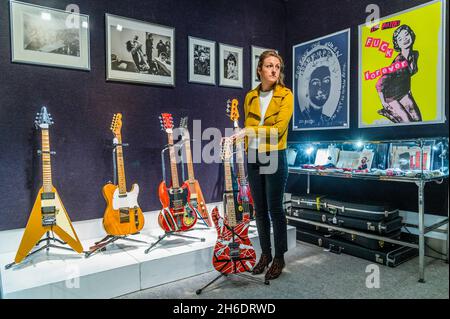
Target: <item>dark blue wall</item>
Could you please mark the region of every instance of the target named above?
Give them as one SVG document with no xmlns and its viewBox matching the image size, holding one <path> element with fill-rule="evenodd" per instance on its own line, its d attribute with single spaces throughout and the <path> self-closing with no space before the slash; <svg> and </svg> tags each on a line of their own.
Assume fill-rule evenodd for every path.
<svg viewBox="0 0 450 319">
<path fill-rule="evenodd" d="M 144 211 L 160 209 L 156 190 L 161 178 L 160 149 L 168 142 L 166 136 L 160 129 L 158 117 L 161 112 L 172 112 L 178 124 L 180 116 L 189 116 L 191 124 L 193 119 L 202 119 L 202 128 L 215 127 L 222 129 L 232 126 L 225 114 L 225 106 L 227 99 L 235 97 L 242 101 L 250 86 L 250 45 L 278 48 L 284 55 L 285 9 L 282 1 L 268 0 L 251 0 L 247 1 L 229 0 L 144 0 L 140 1 L 98 0 L 76 0 L 82 13 L 90 16 L 91 30 L 91 72 L 11 63 L 8 0 L 0 0 L 0 192 L 4 198 L 0 211 L 0 230 L 24 227 L 41 183 L 40 160 L 34 153 L 40 146 L 39 133 L 33 129 L 34 116 L 42 105 L 47 105 L 56 123 L 50 130 L 51 147 L 58 153 L 53 159 L 53 181 L 60 194 L 69 214 L 74 221 L 102 217 L 105 205 L 101 192 L 102 186 L 112 178 L 111 150 L 108 146 L 112 138 L 109 128 L 113 113 L 122 111 L 124 123 L 122 130 L 124 141 L 131 145 L 125 149 L 126 174 L 128 187 L 133 182 L 139 183 L 141 190 L 139 202 Z M 130 84 L 105 81 L 105 13 L 117 15 L 174 27 L 176 40 L 176 88 Z M 242 47 L 244 48 L 244 89 L 237 89 L 188 83 L 187 68 L 187 49 L 188 35 Z M 195 168 L 207 202 L 220 200 L 221 196 L 217 190 L 220 173 L 219 164 L 198 164 Z M 29 2 L 63 10 L 72 0 L 37 0 Z"/>
<path fill-rule="evenodd" d="M 380 8 L 382 17 L 428 2 L 421 0 L 340 0 L 336 1 L 322 0 L 295 1 L 286 0 L 286 59 L 290 62 L 288 66 L 288 81 L 290 88 L 292 84 L 292 46 L 351 27 L 350 102 L 350 129 L 346 130 L 298 131 L 289 133 L 289 141 L 296 141 L 365 140 L 375 140 L 425 137 L 448 136 L 449 132 L 448 120 L 445 124 L 412 126 L 358 129 L 358 26 L 366 21 L 366 7 L 370 4 L 377 4 Z M 323 194 L 330 194 L 348 200 L 352 199 L 382 201 L 394 204 L 401 209 L 417 211 L 417 189 L 416 184 L 352 180 L 317 177 L 312 177 L 312 192 Z M 448 210 L 448 180 L 440 185 L 434 184 L 428 184 L 425 189 L 426 209 L 434 213 L 446 215 Z M 288 183 L 288 190 L 293 193 L 306 191 L 306 177 L 291 176 Z M 448 91 L 448 64 L 447 62 L 445 91 L 446 95 L 445 111 L 447 119 L 449 114 Z M 447 20 L 447 36 L 446 55 L 448 61 L 448 17 Z"/>
<path fill-rule="evenodd" d="M 113 112 L 122 112 L 124 116 L 123 138 L 131 145 L 124 150 L 128 186 L 137 181 L 141 187 L 140 204 L 145 211 L 159 209 L 157 187 L 161 178 L 160 151 L 167 139 L 159 127 L 158 115 L 162 112 L 172 112 L 177 119 L 183 116 L 202 120 L 202 127 L 231 127 L 224 113 L 224 104 L 228 98 L 235 97 L 242 101 L 250 86 L 250 45 L 278 48 L 286 61 L 287 85 L 291 86 L 291 55 L 292 45 L 350 27 L 352 36 L 351 105 L 351 126 L 350 130 L 290 132 L 290 140 L 322 140 L 355 138 L 374 139 L 448 135 L 448 124 L 359 130 L 357 126 L 357 26 L 366 20 L 366 4 L 375 3 L 380 5 L 384 16 L 424 2 L 396 0 L 384 1 L 365 0 L 351 1 L 306 0 L 302 1 L 284 0 L 164 0 L 134 0 L 129 2 L 114 0 L 77 0 L 82 13 L 90 15 L 91 31 L 91 72 L 11 63 L 8 0 L 0 0 L 0 192 L 4 198 L 0 211 L 0 230 L 24 227 L 41 183 L 40 160 L 34 153 L 40 146 L 39 133 L 33 127 L 34 116 L 42 105 L 47 105 L 56 122 L 50 133 L 52 149 L 58 153 L 53 160 L 53 176 L 54 182 L 71 217 L 74 221 L 102 217 L 105 205 L 101 193 L 102 186 L 113 177 L 109 144 L 112 137 L 109 128 Z M 174 27 L 176 38 L 176 88 L 121 83 L 105 81 L 105 12 L 117 15 Z M 187 35 L 244 47 L 244 89 L 235 89 L 187 83 Z M 315 178 L 312 185 L 315 191 L 359 198 L 372 198 L 396 203 L 403 209 L 414 209 L 417 198 L 415 185 Z M 208 202 L 220 200 L 220 167 L 216 164 L 196 164 L 196 173 Z M 438 212 L 447 211 L 448 182 L 441 185 L 430 185 L 426 187 L 427 209 Z M 35 0 L 31 3 L 62 9 L 74 1 L 62 0 Z M 306 184 L 303 177 L 292 176 L 289 180 L 289 190 L 303 192 Z"/>
</svg>

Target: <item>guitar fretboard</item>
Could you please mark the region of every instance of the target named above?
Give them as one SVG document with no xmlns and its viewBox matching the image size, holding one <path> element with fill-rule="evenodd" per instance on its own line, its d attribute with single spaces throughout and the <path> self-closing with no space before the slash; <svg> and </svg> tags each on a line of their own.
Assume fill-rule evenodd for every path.
<svg viewBox="0 0 450 319">
<path fill-rule="evenodd" d="M 186 128 L 185 130 L 184 128 L 183 135 L 183 139 L 185 148 L 186 156 L 186 161 L 188 172 L 188 178 L 190 183 L 194 183 L 195 179 L 194 170 L 193 166 L 191 149 L 190 144 L 190 137 L 189 133 Z M 193 190 L 194 190 L 195 192 L 195 188 L 191 189 L 191 195 Z"/>
<path fill-rule="evenodd" d="M 44 192 L 48 193 L 52 192 L 53 188 L 52 181 L 51 160 L 50 147 L 49 134 L 49 130 L 47 129 L 42 129 L 42 162 L 43 180 L 43 184 Z"/>
<path fill-rule="evenodd" d="M 231 172 L 231 166 L 230 161 L 225 159 L 224 162 L 225 180 L 226 202 L 226 215 L 228 218 L 228 223 L 230 227 L 234 227 L 237 224 L 236 219 L 235 207 L 234 203 L 233 186 Z"/>
<path fill-rule="evenodd" d="M 127 192 L 126 182 L 124 165 L 123 154 L 122 140 L 120 134 L 118 137 L 117 135 L 118 143 L 119 144 L 116 148 L 117 169 L 119 192 L 121 194 L 126 194 Z"/>
<path fill-rule="evenodd" d="M 236 159 L 238 167 L 238 178 L 240 183 L 246 183 L 246 177 L 244 163 L 244 157 L 243 153 L 244 151 L 243 140 L 237 141 L 236 142 Z M 237 133 L 241 130 L 239 128 L 235 128 L 235 133 Z"/>
<path fill-rule="evenodd" d="M 176 157 L 173 140 L 173 133 L 167 133 L 168 135 L 169 150 L 170 160 L 171 171 L 172 183 L 172 187 L 175 188 L 179 188 L 179 183 L 177 170 Z"/>
</svg>

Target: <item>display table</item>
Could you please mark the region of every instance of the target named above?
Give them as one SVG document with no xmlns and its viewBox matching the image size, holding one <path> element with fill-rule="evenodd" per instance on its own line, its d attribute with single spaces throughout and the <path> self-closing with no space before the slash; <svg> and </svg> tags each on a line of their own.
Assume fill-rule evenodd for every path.
<svg viewBox="0 0 450 319">
<path fill-rule="evenodd" d="M 361 236 L 385 241 L 419 249 L 419 281 L 424 283 L 425 279 L 424 273 L 425 269 L 424 259 L 425 255 L 425 237 L 427 233 L 434 231 L 447 224 L 446 244 L 447 250 L 447 254 L 446 258 L 448 264 L 449 252 L 448 240 L 449 236 L 449 229 L 448 225 L 449 219 L 447 209 L 447 217 L 440 220 L 427 226 L 425 224 L 425 202 L 424 189 L 426 184 L 431 182 L 442 183 L 444 179 L 448 179 L 448 175 L 433 177 L 419 177 L 397 176 L 388 176 L 369 174 L 346 172 L 337 172 L 324 170 L 306 169 L 298 167 L 289 167 L 289 174 L 301 174 L 307 176 L 307 193 L 310 194 L 311 176 L 323 176 L 341 178 L 372 180 L 395 182 L 400 182 L 415 183 L 418 187 L 418 233 L 419 243 L 417 244 L 392 239 L 385 237 L 352 230 L 346 228 L 329 225 L 325 225 L 328 228 Z M 287 218 L 318 226 L 325 226 L 320 223 L 288 216 Z M 414 225 L 406 225 L 410 227 Z"/>
<path fill-rule="evenodd" d="M 55 249 L 47 253 L 43 251 L 9 270 L 5 270 L 5 265 L 14 260 L 15 253 L 23 233 L 23 229 L 0 232 L 1 247 L 0 256 L 1 298 L 19 298 L 112 298 L 144 289 L 208 272 L 215 271 L 212 265 L 212 255 L 217 236 L 215 228 L 204 229 L 202 224 L 198 223 L 194 230 L 187 233 L 193 236 L 204 237 L 206 241 L 169 237 L 145 255 L 144 251 L 150 245 L 122 241 L 118 241 L 111 245 L 104 251 L 86 258 L 81 254 L 67 252 Z M 101 219 L 73 223 L 86 251 L 96 241 L 104 237 Z M 145 213 L 146 225 L 141 233 L 131 237 L 151 243 L 155 242 L 163 232 L 157 224 L 158 211 Z M 294 227 L 288 225 L 288 246 L 290 250 L 296 246 L 296 232 Z M 256 227 L 251 227 L 249 236 L 259 257 L 260 249 Z M 210 210 L 217 204 L 222 212 L 221 203 L 207 205 Z M 195 296 L 195 286 L 191 290 Z"/>
</svg>

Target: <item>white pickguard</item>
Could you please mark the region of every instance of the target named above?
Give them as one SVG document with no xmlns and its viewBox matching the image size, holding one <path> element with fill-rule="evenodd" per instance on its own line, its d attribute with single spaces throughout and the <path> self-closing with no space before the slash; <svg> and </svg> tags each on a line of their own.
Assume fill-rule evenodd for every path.
<svg viewBox="0 0 450 319">
<path fill-rule="evenodd" d="M 137 199 L 138 199 L 139 190 L 139 186 L 135 183 L 131 191 L 126 193 L 126 195 L 127 196 L 119 197 L 119 188 L 116 188 L 115 193 L 114 191 L 112 205 L 114 210 L 118 210 L 121 208 L 135 208 L 139 207 Z"/>
</svg>

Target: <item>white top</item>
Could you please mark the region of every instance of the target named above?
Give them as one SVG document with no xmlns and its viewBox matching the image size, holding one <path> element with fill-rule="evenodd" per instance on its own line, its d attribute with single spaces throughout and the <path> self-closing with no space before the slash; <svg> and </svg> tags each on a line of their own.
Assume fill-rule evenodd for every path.
<svg viewBox="0 0 450 319">
<path fill-rule="evenodd" d="M 263 126 L 264 122 L 265 115 L 271 100 L 273 96 L 273 90 L 272 90 L 264 92 L 262 91 L 259 92 L 259 102 L 260 106 L 261 120 L 259 124 L 259 126 Z M 258 149 L 258 146 L 260 142 L 258 138 L 255 138 L 249 137 L 249 146 L 247 147 L 254 149 Z"/>
</svg>

